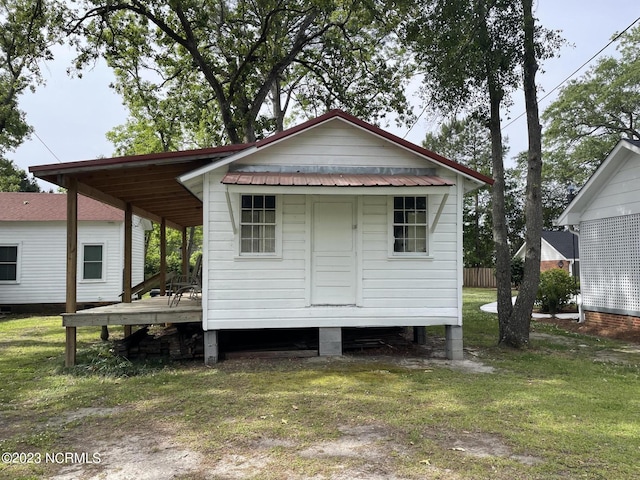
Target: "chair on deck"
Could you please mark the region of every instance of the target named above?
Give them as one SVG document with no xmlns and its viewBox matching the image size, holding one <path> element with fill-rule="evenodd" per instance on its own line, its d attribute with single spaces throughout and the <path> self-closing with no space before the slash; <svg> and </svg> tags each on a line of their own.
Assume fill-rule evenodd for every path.
<svg viewBox="0 0 640 480">
<path fill-rule="evenodd" d="M 170 307 L 177 306 L 184 294 L 188 294 L 191 299 L 199 299 L 202 292 L 202 256 L 201 254 L 197 257 L 195 265 L 190 276 L 174 276 L 168 287 L 168 302 Z"/>
</svg>

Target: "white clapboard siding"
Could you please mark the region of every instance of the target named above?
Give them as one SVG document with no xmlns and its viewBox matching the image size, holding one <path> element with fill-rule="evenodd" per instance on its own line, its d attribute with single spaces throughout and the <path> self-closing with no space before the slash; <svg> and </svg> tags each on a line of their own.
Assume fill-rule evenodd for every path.
<svg viewBox="0 0 640 480">
<path fill-rule="evenodd" d="M 263 150 L 239 160 L 237 164 L 304 166 L 312 165 L 362 167 L 432 168 L 433 164 L 384 139 L 376 137 L 352 125 L 339 121 L 333 121 L 301 133 L 280 143 L 269 146 Z"/>
<path fill-rule="evenodd" d="M 66 303 L 66 222 L 53 221 L 51 222 L 2 222 L 0 229 L 0 244 L 19 244 L 19 283 L 8 282 L 0 284 L 0 304 L 19 304 Z M 94 302 L 121 302 L 123 268 L 124 264 L 124 231 L 122 222 L 86 222 L 79 222 L 78 231 L 78 246 L 77 301 L 81 303 Z M 104 278 L 99 281 L 82 281 L 82 257 L 84 244 L 99 244 L 103 246 Z M 133 266 L 132 279 L 134 285 L 144 279 L 144 227 L 139 218 L 134 218 L 133 239 Z"/>
<path fill-rule="evenodd" d="M 583 221 L 594 220 L 604 218 L 615 217 L 640 213 L 640 198 L 638 187 L 640 183 L 640 164 L 636 155 L 629 153 L 627 159 L 620 167 L 613 176 L 595 196 L 592 201 L 582 216 Z"/>
<path fill-rule="evenodd" d="M 313 327 L 326 326 L 372 326 L 457 324 L 459 284 L 461 280 L 457 279 L 458 257 L 458 231 L 455 194 L 450 195 L 431 238 L 429 258 L 399 258 L 389 254 L 388 196 L 365 195 L 358 203 L 359 266 L 358 271 L 358 305 L 337 307 L 310 306 L 310 276 L 311 204 L 315 197 L 293 194 L 278 194 L 278 204 L 282 211 L 281 223 L 282 253 L 276 258 L 239 257 L 237 253 L 239 240 L 233 231 L 224 186 L 219 183 L 223 173 L 210 176 L 208 203 L 208 285 L 206 311 L 208 329 Z M 429 204 L 430 218 L 432 223 L 443 195 L 434 195 Z M 234 210 L 232 214 L 238 223 L 239 193 L 229 195 Z"/>
</svg>

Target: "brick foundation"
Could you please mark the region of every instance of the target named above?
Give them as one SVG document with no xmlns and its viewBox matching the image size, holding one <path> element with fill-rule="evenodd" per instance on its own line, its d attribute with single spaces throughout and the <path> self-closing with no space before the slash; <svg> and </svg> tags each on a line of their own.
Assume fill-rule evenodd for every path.
<svg viewBox="0 0 640 480">
<path fill-rule="evenodd" d="M 563 266 L 559 268 L 558 260 L 552 260 L 550 261 L 541 261 L 540 264 L 540 271 L 543 272 L 554 269 L 561 268 L 567 272 L 568 273 L 570 273 L 569 269 L 570 263 L 569 261 L 563 261 Z"/>
<path fill-rule="evenodd" d="M 585 324 L 603 331 L 610 331 L 611 333 L 634 332 L 640 332 L 640 317 L 599 312 L 585 311 Z"/>
</svg>

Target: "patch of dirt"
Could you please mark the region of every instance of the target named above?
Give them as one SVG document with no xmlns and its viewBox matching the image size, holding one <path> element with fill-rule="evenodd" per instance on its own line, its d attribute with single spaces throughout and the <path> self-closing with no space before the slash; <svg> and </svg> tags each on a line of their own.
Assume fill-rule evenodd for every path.
<svg viewBox="0 0 640 480">
<path fill-rule="evenodd" d="M 492 457 L 498 457 L 511 459 L 527 465 L 535 465 L 543 462 L 543 459 L 534 456 L 514 454 L 509 446 L 504 443 L 498 436 L 479 432 L 444 432 L 440 430 L 428 430 L 424 436 L 434 439 L 441 447 L 460 452 L 462 454 L 479 458 Z"/>
<path fill-rule="evenodd" d="M 148 480 L 177 478 L 198 471 L 203 460 L 202 454 L 182 447 L 172 440 L 170 433 L 161 433 L 151 429 L 144 432 L 129 433 L 125 436 L 112 434 L 101 439 L 76 439 L 76 445 L 69 445 L 69 451 L 86 453 L 89 461 L 65 464 L 51 480 Z"/>
</svg>

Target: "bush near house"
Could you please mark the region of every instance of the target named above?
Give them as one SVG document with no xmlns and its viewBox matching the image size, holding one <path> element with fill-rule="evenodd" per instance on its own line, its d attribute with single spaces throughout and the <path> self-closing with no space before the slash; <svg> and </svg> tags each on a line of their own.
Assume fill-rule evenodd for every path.
<svg viewBox="0 0 640 480">
<path fill-rule="evenodd" d="M 575 277 L 571 277 L 567 271 L 559 268 L 555 268 L 541 273 L 539 286 L 537 296 L 537 300 L 540 305 L 542 313 L 556 314 L 565 306 L 569 303 L 571 297 L 579 292 L 579 286 Z"/>
</svg>

